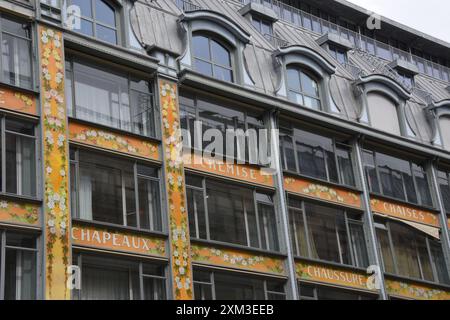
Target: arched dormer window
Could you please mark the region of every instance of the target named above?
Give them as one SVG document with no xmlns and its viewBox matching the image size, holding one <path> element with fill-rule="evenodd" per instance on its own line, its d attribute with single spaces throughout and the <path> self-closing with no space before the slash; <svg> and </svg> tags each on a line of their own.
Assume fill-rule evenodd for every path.
<svg viewBox="0 0 450 320">
<path fill-rule="evenodd" d="M 200 34 L 194 34 L 192 38 L 194 65 L 196 71 L 208 76 L 224 81 L 233 82 L 234 75 L 233 74 L 231 49 L 221 41 L 211 36 Z"/>
<path fill-rule="evenodd" d="M 412 131 L 406 119 L 405 110 L 406 104 L 412 94 L 407 91 L 399 84 L 393 80 L 383 75 L 371 75 L 369 76 L 360 78 L 354 85 L 359 90 L 355 90 L 361 95 L 362 99 L 361 108 L 359 116 L 359 121 L 367 124 L 379 130 L 396 135 L 410 136 Z"/>
<path fill-rule="evenodd" d="M 250 34 L 228 17 L 219 13 L 209 10 L 195 10 L 197 11 L 186 12 L 181 15 L 178 20 L 181 29 L 184 33 L 184 52 L 179 61 L 181 70 L 193 70 L 204 75 L 220 80 L 248 86 L 254 86 L 254 82 L 249 75 L 244 58 L 244 51 L 247 45 L 250 41 Z"/>
<path fill-rule="evenodd" d="M 118 10 L 110 1 L 104 0 L 68 0 L 68 6 L 74 5 L 79 7 L 81 11 L 81 24 L 80 29 L 75 29 L 75 31 L 108 43 L 117 44 L 119 40 L 118 31 Z"/>
<path fill-rule="evenodd" d="M 291 101 L 306 107 L 314 109 L 319 110 L 321 109 L 321 105 L 319 85 L 317 80 L 311 74 L 311 73 L 301 68 L 294 66 L 288 66 L 287 71 L 287 76 L 288 98 Z"/>
<path fill-rule="evenodd" d="M 318 53 L 310 48 L 302 46 L 290 46 L 292 47 L 281 48 L 276 51 L 273 56 L 276 64 L 278 76 L 278 83 L 276 91 L 276 95 L 284 97 L 293 102 L 302 106 L 313 109 L 331 111 L 332 100 L 328 90 L 330 78 L 335 72 L 336 68 L 333 64 Z"/>
</svg>

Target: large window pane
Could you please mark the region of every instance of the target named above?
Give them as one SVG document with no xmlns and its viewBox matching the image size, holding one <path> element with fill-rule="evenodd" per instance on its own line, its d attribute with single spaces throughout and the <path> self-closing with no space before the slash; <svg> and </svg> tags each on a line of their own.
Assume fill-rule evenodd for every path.
<svg viewBox="0 0 450 320">
<path fill-rule="evenodd" d="M 156 181 L 143 178 L 139 178 L 138 182 L 139 200 L 140 220 L 141 228 L 156 231 L 162 231 L 161 211 L 160 194 L 160 190 L 159 183 Z"/>
<path fill-rule="evenodd" d="M 218 273 L 214 275 L 215 280 L 214 285 L 215 283 L 216 300 L 265 300 L 264 287 L 264 283 L 247 277 L 239 277 L 223 274 Z"/>
</svg>

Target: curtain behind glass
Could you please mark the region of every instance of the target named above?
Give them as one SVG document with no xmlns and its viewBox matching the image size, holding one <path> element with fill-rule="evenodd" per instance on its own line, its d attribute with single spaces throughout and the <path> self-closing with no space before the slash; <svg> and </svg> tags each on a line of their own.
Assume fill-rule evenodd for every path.
<svg viewBox="0 0 450 320">
<path fill-rule="evenodd" d="M 35 252 L 24 251 L 6 248 L 5 267 L 5 300 L 32 300 L 36 299 L 36 256 Z"/>
<path fill-rule="evenodd" d="M 110 270 L 96 266 L 84 266 L 82 272 L 82 300 L 130 300 L 129 270 Z"/>
</svg>

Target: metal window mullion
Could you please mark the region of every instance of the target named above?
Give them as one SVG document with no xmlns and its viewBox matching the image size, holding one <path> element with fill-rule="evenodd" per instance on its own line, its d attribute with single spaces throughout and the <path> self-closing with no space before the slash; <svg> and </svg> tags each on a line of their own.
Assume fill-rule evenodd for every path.
<svg viewBox="0 0 450 320">
<path fill-rule="evenodd" d="M 216 291 L 215 280 L 215 276 L 214 272 L 212 272 L 210 273 L 210 277 L 212 292 L 212 299 L 215 300 L 216 300 Z"/>
<path fill-rule="evenodd" d="M 5 248 L 6 238 L 6 232 L 0 230 L 0 301 L 4 300 L 5 280 L 5 268 L 6 252 Z"/>
<path fill-rule="evenodd" d="M 313 258 L 312 255 L 312 251 L 310 235 L 308 222 L 307 217 L 305 201 L 302 201 L 302 211 L 303 215 L 304 227 L 305 228 L 308 251 L 308 256 L 309 258 Z"/>
<path fill-rule="evenodd" d="M 337 150 L 336 139 L 334 138 L 332 139 L 333 143 L 333 149 L 334 155 L 335 165 L 337 172 L 338 178 L 338 182 L 343 185 L 344 184 L 344 180 L 342 174 L 343 174 L 341 170 L 338 158 Z M 330 179 L 329 180 L 330 182 Z"/>
<path fill-rule="evenodd" d="M 419 245 L 417 237 L 415 235 L 414 239 L 414 243 L 413 244 L 415 248 L 414 247 L 416 254 L 416 258 L 419 266 L 419 270 L 420 276 L 422 280 L 425 280 L 425 277 L 423 268 L 421 260 L 421 256 L 419 250 Z"/>
<path fill-rule="evenodd" d="M 259 203 L 257 201 L 256 192 L 257 194 L 256 190 L 253 190 L 253 200 L 255 209 L 256 227 L 257 229 L 258 245 L 259 248 L 262 248 L 262 236 L 261 232 L 262 232 L 260 224 L 262 217 L 260 217 L 259 207 Z M 269 249 L 268 245 L 267 247 L 267 251 Z M 251 247 L 251 243 L 249 246 Z M 266 241 L 267 243 L 267 238 Z"/>
<path fill-rule="evenodd" d="M 124 226 L 128 226 L 127 219 L 127 210 L 126 205 L 127 207 L 126 200 L 126 191 L 125 182 L 124 171 L 122 170 L 120 170 L 121 174 L 122 193 L 122 201 L 123 219 L 123 224 Z"/>
<path fill-rule="evenodd" d="M 195 234 L 196 236 L 194 237 L 198 239 L 200 238 L 199 225 L 198 216 L 198 212 L 197 203 L 195 197 L 195 193 L 198 191 L 194 189 L 191 189 L 193 193 L 193 203 L 194 209 L 193 207 L 194 212 Z"/>
<path fill-rule="evenodd" d="M 21 138 L 16 137 L 16 177 L 17 189 L 16 191 L 18 195 L 23 195 L 22 192 L 22 177 L 23 161 L 21 149 L 22 145 L 22 141 Z"/>
<path fill-rule="evenodd" d="M 140 208 L 139 189 L 139 185 L 138 180 L 139 180 L 137 167 L 137 163 L 135 162 L 133 166 L 134 176 L 134 180 L 135 192 L 134 190 L 135 196 L 135 204 L 136 220 L 137 228 L 140 229 L 141 229 L 140 215 Z"/>
<path fill-rule="evenodd" d="M 292 130 L 292 140 L 294 155 L 295 162 L 296 168 L 297 173 L 301 173 L 300 169 L 300 165 L 299 160 L 297 148 L 297 141 L 296 137 L 294 133 L 294 130 Z"/>
<path fill-rule="evenodd" d="M 387 227 L 389 244 L 393 260 L 394 264 L 394 269 L 396 274 L 399 275 L 399 265 L 398 267 L 397 257 L 395 249 L 393 242 L 391 229 L 389 221 L 386 225 Z"/>
<path fill-rule="evenodd" d="M 293 233 L 295 243 L 296 255 L 300 256 L 300 249 L 298 237 L 297 222 L 296 214 L 295 212 L 292 216 L 293 222 L 293 227 L 294 235 Z M 291 210 L 288 209 L 288 214 L 290 217 L 291 213 L 290 215 Z"/>
<path fill-rule="evenodd" d="M 22 252 L 18 250 L 17 249 L 16 256 L 16 280 L 15 278 L 16 286 L 16 300 L 21 300 L 22 292 L 21 292 L 23 276 L 22 260 L 23 260 Z"/>
<path fill-rule="evenodd" d="M 207 240 L 211 240 L 210 232 L 209 219 L 208 200 L 208 198 L 206 186 L 206 179 L 203 178 L 202 181 L 202 188 L 204 205 L 206 230 L 206 236 Z"/>
<path fill-rule="evenodd" d="M 248 221 L 248 216 L 247 211 L 246 202 L 244 197 L 241 197 L 242 202 L 243 200 L 244 215 L 244 219 L 246 234 L 247 242 L 247 246 L 250 247 L 251 247 L 250 235 Z"/>
<path fill-rule="evenodd" d="M 2 182 L 1 191 L 5 193 L 7 189 L 6 184 L 6 138 L 5 127 L 6 121 L 4 116 L 2 116 L 0 121 L 1 121 L 1 149 L 2 155 L 1 153 L 2 160 L 1 158 L 2 169 Z"/>
<path fill-rule="evenodd" d="M 347 236 L 347 241 L 350 253 L 350 257 L 353 266 L 358 266 L 358 264 L 355 255 L 354 240 L 350 229 L 350 225 L 348 217 L 347 211 L 345 211 L 344 214 L 345 223 Z"/>
<path fill-rule="evenodd" d="M 139 272 L 140 294 L 140 300 L 145 300 L 144 293 L 144 286 L 143 267 L 143 263 L 141 262 L 139 262 Z"/>
</svg>

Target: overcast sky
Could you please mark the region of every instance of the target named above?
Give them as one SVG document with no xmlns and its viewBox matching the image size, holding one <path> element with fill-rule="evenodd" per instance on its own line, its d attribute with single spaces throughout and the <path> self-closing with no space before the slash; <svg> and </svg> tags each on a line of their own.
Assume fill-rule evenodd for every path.
<svg viewBox="0 0 450 320">
<path fill-rule="evenodd" d="M 413 28 L 448 42 L 450 42 L 450 1 L 446 0 L 347 0 L 369 10 Z"/>
</svg>

